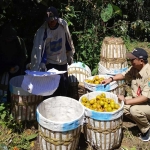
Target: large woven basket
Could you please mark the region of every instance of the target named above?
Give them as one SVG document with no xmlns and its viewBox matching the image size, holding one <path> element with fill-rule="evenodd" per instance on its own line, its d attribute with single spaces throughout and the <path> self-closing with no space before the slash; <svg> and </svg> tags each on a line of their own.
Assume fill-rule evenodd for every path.
<svg viewBox="0 0 150 150">
<path fill-rule="evenodd" d="M 117 82 L 115 81 L 111 82 L 111 83 L 106 85 L 100 84 L 95 84 L 87 83 L 86 80 L 88 79 L 92 80 L 95 76 L 93 76 L 86 78 L 84 81 L 84 87 L 90 91 L 111 91 L 115 92 L 115 90 L 118 86 Z M 112 76 L 108 75 L 96 75 L 99 76 L 101 78 L 102 77 L 106 79 L 107 79 Z"/>
<path fill-rule="evenodd" d="M 85 109 L 86 123 L 84 126 L 84 134 L 87 140 L 90 144 L 93 147 L 99 150 L 106 150 L 115 149 L 118 145 L 119 147 L 122 138 L 122 134 L 123 112 L 124 103 L 122 101 L 120 105 L 120 107 L 117 111 L 113 112 L 99 112 L 89 109 L 86 106 Z M 92 93 L 88 93 L 80 97 L 79 102 L 81 102 L 82 97 L 85 96 L 89 99 L 95 98 L 98 95 L 102 93 L 105 93 L 107 98 L 111 98 L 114 99 L 118 104 L 118 100 L 117 95 L 114 94 L 109 92 L 90 92 Z"/>
<path fill-rule="evenodd" d="M 91 76 L 91 73 L 88 71 L 82 68 L 78 67 L 71 67 L 69 68 L 68 68 L 69 84 L 69 96 L 73 98 L 78 100 L 80 96 L 83 96 L 81 95 L 85 94 L 84 82 L 84 78 L 85 79 L 90 76 Z"/>
<path fill-rule="evenodd" d="M 43 96 L 37 96 L 29 93 L 25 91 L 21 88 L 21 85 L 24 77 L 23 75 L 21 76 L 17 76 L 12 78 L 9 83 L 9 87 L 11 94 L 11 111 L 13 116 L 16 121 L 32 121 L 36 120 L 36 109 L 39 103 L 43 101 Z"/>
<path fill-rule="evenodd" d="M 104 41 L 103 39 L 102 47 L 100 55 L 100 64 L 109 70 L 111 70 L 111 74 L 112 73 L 116 74 L 120 72 L 121 70 L 126 69 L 128 68 L 128 64 L 126 58 L 126 53 L 127 51 L 123 40 L 122 39 L 122 38 L 109 37 L 105 37 Z M 101 72 L 98 73 L 101 74 Z M 101 70 L 100 68 L 99 70 Z"/>
<path fill-rule="evenodd" d="M 81 129 L 84 117 L 84 108 L 79 102 L 74 99 L 66 97 L 58 96 L 57 97 L 53 97 L 45 100 L 37 107 L 37 119 L 39 126 L 39 141 L 41 150 L 76 150 L 78 143 L 81 131 Z"/>
</svg>

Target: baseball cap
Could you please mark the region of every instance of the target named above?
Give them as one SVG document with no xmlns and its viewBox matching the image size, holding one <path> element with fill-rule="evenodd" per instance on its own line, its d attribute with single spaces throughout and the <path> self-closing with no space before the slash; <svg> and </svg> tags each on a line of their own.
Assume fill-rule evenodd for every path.
<svg viewBox="0 0 150 150">
<path fill-rule="evenodd" d="M 58 12 L 56 8 L 52 6 L 48 8 L 46 13 L 47 13 L 46 21 L 51 21 L 59 19 L 58 18 Z"/>
<path fill-rule="evenodd" d="M 126 54 L 126 57 L 130 59 L 134 59 L 137 58 L 145 60 L 147 60 L 148 56 L 147 52 L 143 49 L 141 48 L 136 48 L 131 52 Z"/>
</svg>

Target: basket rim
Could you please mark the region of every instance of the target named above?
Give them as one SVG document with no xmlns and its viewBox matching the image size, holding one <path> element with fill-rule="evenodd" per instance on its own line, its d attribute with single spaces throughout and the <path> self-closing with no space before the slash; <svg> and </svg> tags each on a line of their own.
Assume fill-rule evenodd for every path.
<svg viewBox="0 0 150 150">
<path fill-rule="evenodd" d="M 98 94 L 102 93 L 106 93 L 107 94 L 108 93 L 117 97 L 117 95 L 113 93 L 100 91 L 94 91 L 83 95 L 79 98 L 79 102 L 83 105 L 86 111 L 86 109 L 89 111 L 94 111 L 96 113 L 103 113 L 101 114 L 105 113 L 108 114 L 112 114 L 112 115 L 117 113 L 121 110 L 123 109 L 124 105 L 124 101 L 121 101 L 121 107 L 117 110 L 113 112 L 99 112 L 94 110 L 88 109 L 90 108 L 85 107 L 81 102 L 82 97 L 89 94 L 98 93 L 96 94 L 100 93 Z"/>
<path fill-rule="evenodd" d="M 91 76 L 85 79 L 84 80 L 84 84 L 91 85 L 89 86 L 96 87 L 100 85 L 105 85 L 103 84 L 93 84 L 85 82 L 85 80 L 93 78 L 96 76 L 102 77 L 107 76 L 108 78 L 105 79 L 107 79 L 110 77 L 113 77 L 113 75 L 100 74 L 100 75 Z M 118 82 L 114 81 L 108 84 L 111 84 L 109 85 L 118 84 L 116 83 Z"/>
<path fill-rule="evenodd" d="M 64 96 L 55 96 L 57 97 L 53 97 L 46 99 L 39 104 L 36 109 L 36 114 L 37 112 L 39 116 L 49 122 L 54 123 L 60 124 L 60 125 L 68 123 L 66 124 L 68 124 L 76 121 L 81 119 L 84 114 L 85 109 L 83 105 L 82 106 L 81 104 L 80 102 L 72 98 L 68 97 L 65 98 L 72 100 L 71 99 L 75 101 L 76 104 L 77 102 L 80 106 L 81 105 L 82 108 L 83 108 L 82 111 L 81 115 L 76 119 L 71 121 L 66 122 L 68 121 L 65 122 L 57 121 L 58 122 L 54 121 L 53 121 L 44 117 L 40 112 L 39 114 L 39 109 L 38 109 L 40 106 L 44 101 L 48 101 L 53 100 L 51 99 L 58 97 L 56 98 L 66 97 Z"/>
</svg>

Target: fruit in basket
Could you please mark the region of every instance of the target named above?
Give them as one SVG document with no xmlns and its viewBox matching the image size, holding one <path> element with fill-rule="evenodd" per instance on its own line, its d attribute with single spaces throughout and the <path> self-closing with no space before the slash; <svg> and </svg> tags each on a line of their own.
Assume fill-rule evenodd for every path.
<svg viewBox="0 0 150 150">
<path fill-rule="evenodd" d="M 105 93 L 102 93 L 98 95 L 94 98 L 90 99 L 89 99 L 85 96 L 84 95 L 81 99 L 81 103 L 86 107 L 92 110 L 100 112 L 112 112 L 117 110 L 121 107 L 120 106 L 119 104 L 115 102 L 115 100 L 111 98 L 107 98 Z"/>
<path fill-rule="evenodd" d="M 85 82 L 92 84 L 101 84 L 104 79 L 104 77 L 94 76 L 93 79 L 86 79 Z"/>
<path fill-rule="evenodd" d="M 82 98 L 82 102 L 87 102 L 88 100 L 86 96 L 83 96 Z"/>
</svg>

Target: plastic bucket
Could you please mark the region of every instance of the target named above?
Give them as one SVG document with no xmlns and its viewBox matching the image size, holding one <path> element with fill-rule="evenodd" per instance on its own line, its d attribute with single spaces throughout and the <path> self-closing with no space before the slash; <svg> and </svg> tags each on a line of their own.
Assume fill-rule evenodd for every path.
<svg viewBox="0 0 150 150">
<path fill-rule="evenodd" d="M 21 85 L 24 77 L 23 75 L 21 76 L 17 76 L 12 78 L 9 83 L 9 89 L 11 93 L 11 103 L 12 105 L 11 112 L 14 118 L 19 121 L 22 121 L 29 120 L 27 121 L 36 120 L 36 109 L 39 103 L 43 101 L 43 97 L 41 96 L 37 96 L 29 93 L 25 91 L 21 88 Z"/>
<path fill-rule="evenodd" d="M 39 105 L 37 108 L 37 119 L 39 126 L 39 141 L 41 150 L 75 150 L 77 147 L 81 131 L 81 127 L 83 123 L 84 115 L 84 108 L 79 102 L 74 99 L 68 97 L 56 96 L 58 97 L 53 97 L 45 100 L 41 103 Z"/>
</svg>

